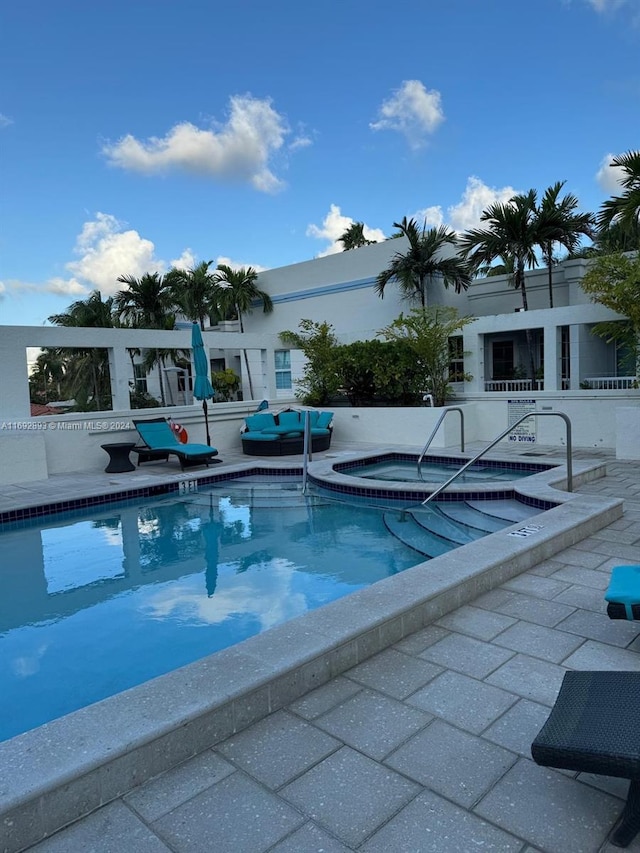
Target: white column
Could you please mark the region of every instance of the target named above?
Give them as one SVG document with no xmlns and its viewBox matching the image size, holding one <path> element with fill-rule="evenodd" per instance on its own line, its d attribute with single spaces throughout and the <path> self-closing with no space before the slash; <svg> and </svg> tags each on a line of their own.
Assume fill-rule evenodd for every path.
<svg viewBox="0 0 640 853">
<path fill-rule="evenodd" d="M 29 420 L 31 411 L 29 395 L 28 380 L 27 352 L 25 346 L 7 347 L 2 346 L 1 350 L 2 364 L 2 378 L 0 382 L 0 410 L 4 421 Z"/>
<path fill-rule="evenodd" d="M 561 385 L 560 377 L 561 373 L 561 328 L 554 325 L 545 325 L 543 330 L 544 338 L 544 391 L 554 391 L 559 389 Z"/>
<path fill-rule="evenodd" d="M 484 355 L 485 335 L 475 333 L 470 330 L 463 331 L 464 366 L 465 372 L 471 374 L 473 378 L 465 384 L 464 388 L 465 392 L 472 393 L 484 391 L 485 371 L 484 360 Z"/>
<path fill-rule="evenodd" d="M 578 390 L 580 385 L 580 351 L 581 331 L 582 327 L 578 325 L 570 325 L 569 330 L 569 346 L 570 368 L 570 390 Z"/>
<path fill-rule="evenodd" d="M 109 347 L 108 352 L 109 366 L 112 401 L 112 411 L 117 411 L 130 410 L 131 407 L 129 393 L 129 381 L 132 368 L 131 363 L 125 347 Z"/>
</svg>

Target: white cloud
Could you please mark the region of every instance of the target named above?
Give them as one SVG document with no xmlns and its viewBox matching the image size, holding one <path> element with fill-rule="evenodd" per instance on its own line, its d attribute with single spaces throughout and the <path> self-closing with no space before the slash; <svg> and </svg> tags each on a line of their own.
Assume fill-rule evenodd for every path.
<svg viewBox="0 0 640 853">
<path fill-rule="evenodd" d="M 502 203 L 508 202 L 519 191 L 510 186 L 500 188 L 490 187 L 477 177 L 471 175 L 468 179 L 461 201 L 457 204 L 448 207 L 447 212 L 448 222 L 453 229 L 460 232 L 481 225 L 481 214 L 488 206 L 497 202 Z"/>
<path fill-rule="evenodd" d="M 269 168 L 270 159 L 282 148 L 285 138 L 291 132 L 284 117 L 274 110 L 269 99 L 262 100 L 247 95 L 230 97 L 230 115 L 224 125 L 213 123 L 212 129 L 201 129 L 187 121 L 177 124 L 162 137 L 152 137 L 147 140 L 139 140 L 129 134 L 115 143 L 104 145 L 103 150 L 111 165 L 146 174 L 152 174 L 175 170 L 182 170 L 215 178 L 249 182 L 257 190 L 269 193 L 277 192 L 285 185 Z M 301 135 L 291 142 L 289 150 L 309 145 L 312 141 Z"/>
<path fill-rule="evenodd" d="M 138 232 L 132 229 L 126 230 L 124 224 L 111 215 L 98 212 L 94 219 L 86 222 L 76 240 L 74 251 L 78 258 L 65 264 L 71 274 L 69 278 L 53 277 L 43 283 L 37 284 L 12 280 L 0 283 L 0 299 L 10 293 L 28 292 L 39 293 L 45 292 L 80 299 L 85 297 L 93 290 L 99 290 L 103 298 L 112 296 L 124 287 L 117 280 L 119 276 L 128 275 L 138 278 L 147 273 L 157 272 L 162 274 L 172 267 L 184 269 L 194 268 L 198 262 L 198 257 L 190 248 L 186 248 L 179 256 L 168 263 L 156 256 L 154 243 L 140 236 Z M 251 265 L 259 272 L 266 268 L 259 265 L 235 262 L 225 257 L 220 257 L 212 264 L 226 263 L 234 268 Z"/>
<path fill-rule="evenodd" d="M 320 252 L 316 257 L 323 257 L 343 251 L 343 245 L 338 241 L 346 229 L 353 224 L 355 220 L 342 214 L 339 206 L 331 204 L 330 209 L 323 221 L 321 227 L 311 223 L 306 230 L 307 236 L 330 241 L 330 245 Z M 373 229 L 365 224 L 363 231 L 365 238 L 373 241 L 380 242 L 386 239 L 384 233 L 379 229 Z"/>
<path fill-rule="evenodd" d="M 612 165 L 612 161 L 615 155 L 609 153 L 602 158 L 599 170 L 596 174 L 596 179 L 602 190 L 609 194 L 614 194 L 619 193 L 621 186 L 621 179 L 626 174 L 621 167 Z"/>
<path fill-rule="evenodd" d="M 74 251 L 79 256 L 78 260 L 67 263 L 66 267 L 72 274 L 71 282 L 79 280 L 90 289 L 99 289 L 104 298 L 115 294 L 122 286 L 116 279 L 123 274 L 139 277 L 148 272 L 163 272 L 166 268 L 166 263 L 154 257 L 155 248 L 153 242 L 143 238 L 134 230 L 122 230 L 123 224 L 110 214 L 97 213 L 95 220 L 85 223 L 81 233 L 77 239 Z"/>
<path fill-rule="evenodd" d="M 1 113 L 0 114 L 0 128 L 5 127 L 6 127 L 13 124 L 14 123 L 12 119 L 5 115 Z"/>
<path fill-rule="evenodd" d="M 82 284 L 74 278 L 68 279 L 64 279 L 60 277 L 54 277 L 47 281 L 43 289 L 48 292 L 58 295 L 66 295 L 80 297 L 85 295 L 89 292 L 90 288 Z"/>
<path fill-rule="evenodd" d="M 306 136 L 298 136 L 292 141 L 288 147 L 288 151 L 293 151 L 311 146 L 313 143 L 310 137 Z"/>
<path fill-rule="evenodd" d="M 251 267 L 259 273 L 269 268 L 259 265 L 259 264 L 236 261 L 226 256 L 218 256 L 215 261 L 215 265 L 223 264 L 228 266 L 234 270 Z"/>
<path fill-rule="evenodd" d="M 182 252 L 179 258 L 174 259 L 169 262 L 169 266 L 172 268 L 181 269 L 193 269 L 197 263 L 197 256 L 189 247 Z"/>
<path fill-rule="evenodd" d="M 613 11 L 627 4 L 627 0 L 585 0 L 597 13 L 603 13 Z"/>
<path fill-rule="evenodd" d="M 387 100 L 383 102 L 379 110 L 379 119 L 369 125 L 374 130 L 395 130 L 404 134 L 413 149 L 420 148 L 425 142 L 425 137 L 434 132 L 444 119 L 441 103 L 441 94 L 436 90 L 428 91 L 420 80 L 409 80 L 403 82 L 401 87 Z"/>
<path fill-rule="evenodd" d="M 437 205 L 438 206 L 432 206 L 416 211 L 411 218 L 414 218 L 421 227 L 424 222 L 427 228 L 438 227 L 442 225 L 444 221 L 443 211 L 441 206 Z"/>
</svg>

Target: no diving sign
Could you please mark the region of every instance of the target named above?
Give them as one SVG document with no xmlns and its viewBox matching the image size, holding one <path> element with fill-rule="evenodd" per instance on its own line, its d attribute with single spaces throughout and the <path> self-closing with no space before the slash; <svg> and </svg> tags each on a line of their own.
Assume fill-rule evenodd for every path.
<svg viewBox="0 0 640 853">
<path fill-rule="evenodd" d="M 526 443 L 530 444 L 536 442 L 536 418 L 528 418 L 515 427 L 513 431 L 509 433 L 508 440 L 511 442 Z M 508 425 L 514 424 L 519 418 L 536 411 L 536 400 L 508 400 Z"/>
</svg>

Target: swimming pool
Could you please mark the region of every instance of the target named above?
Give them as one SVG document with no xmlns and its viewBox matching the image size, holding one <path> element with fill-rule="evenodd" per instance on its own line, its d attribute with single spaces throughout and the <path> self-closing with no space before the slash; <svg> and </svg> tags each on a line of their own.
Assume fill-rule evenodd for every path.
<svg viewBox="0 0 640 853">
<path fill-rule="evenodd" d="M 383 482 L 428 483 L 442 483 L 456 473 L 468 459 L 460 457 L 430 456 L 425 457 L 421 464 L 419 474 L 417 465 L 418 455 L 392 453 L 355 462 L 335 464 L 334 469 L 348 476 Z M 483 458 L 466 470 L 456 481 L 458 485 L 474 483 L 497 483 L 522 479 L 555 467 L 548 464 L 488 460 Z"/>
<path fill-rule="evenodd" d="M 5 770 L 5 785 L 0 794 L 0 838 L 9 851 L 21 850 L 134 787 L 235 734 L 419 630 L 552 555 L 622 517 L 622 501 L 614 498 L 559 494 L 564 474 L 562 468 L 506 491 L 525 503 L 535 500 L 538 509 L 555 507 L 532 524 L 515 524 L 478 541 L 393 575 L 232 646 L 0 743 L 0 762 Z M 277 464 L 243 464 L 184 478 L 121 477 L 98 492 L 94 478 L 78 483 L 72 498 L 65 497 L 54 482 L 34 501 L 15 500 L 15 507 L 0 513 L 0 524 L 31 526 L 26 521 L 81 507 L 92 507 L 97 514 L 114 507 L 115 499 L 130 499 L 128 506 L 138 505 L 149 496 L 173 494 L 197 479 L 199 485 L 252 474 L 276 476 L 293 472 L 300 478 L 300 466 Z M 309 475 L 350 494 L 365 495 L 355 479 L 334 473 L 336 454 L 309 464 Z M 574 484 L 604 476 L 605 464 L 577 463 Z M 482 500 L 504 487 L 476 486 L 464 497 Z M 429 491 L 415 484 L 398 484 L 406 499 L 415 501 L 419 492 Z M 384 491 L 399 497 L 392 484 L 384 484 Z M 27 549 L 16 556 L 27 565 Z M 345 460 L 356 457 L 352 452 L 339 454 Z M 458 507 L 460 494 L 449 502 Z M 373 483 L 363 480 L 368 494 Z"/>
<path fill-rule="evenodd" d="M 143 503 L 117 505 L 89 517 L 81 512 L 0 535 L 0 599 L 3 603 L 0 619 L 0 739 L 7 738 L 216 651 L 415 564 L 423 557 L 386 532 L 379 512 L 366 507 L 348 508 L 319 498 L 303 498 L 298 483 L 250 484 L 246 480 L 186 495 L 173 495 Z"/>
<path fill-rule="evenodd" d="M 256 475 L 202 487 L 198 492 L 122 502 L 101 510 L 68 512 L 0 534 L 0 678 L 0 741 L 237 643 L 281 623 L 538 512 L 535 508 L 497 502 L 493 517 L 487 502 L 483 513 L 461 503 L 447 515 L 415 504 L 407 512 L 361 504 L 348 505 L 320 495 L 303 496 L 299 478 Z"/>
</svg>

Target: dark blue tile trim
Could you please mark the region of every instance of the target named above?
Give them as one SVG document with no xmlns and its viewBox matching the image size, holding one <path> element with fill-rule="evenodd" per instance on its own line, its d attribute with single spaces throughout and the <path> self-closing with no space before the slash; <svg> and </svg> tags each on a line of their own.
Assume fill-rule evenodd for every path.
<svg viewBox="0 0 640 853">
<path fill-rule="evenodd" d="M 347 472 L 352 469 L 361 467 L 366 464 L 376 464 L 390 462 L 412 462 L 416 464 L 419 457 L 415 454 L 394 452 L 380 454 L 362 459 L 336 463 L 332 466 L 336 472 Z M 477 467 L 498 468 L 520 472 L 537 473 L 555 468 L 557 465 L 546 463 L 518 462 L 483 459 L 475 465 L 470 467 L 470 471 Z M 463 464 L 469 459 L 458 457 L 428 455 L 424 461 L 450 465 Z"/>
<path fill-rule="evenodd" d="M 55 515 L 60 515 L 95 508 L 107 508 L 112 504 L 136 503 L 142 498 L 152 498 L 179 492 L 179 480 L 168 483 L 127 490 L 104 495 L 93 496 L 17 509 L 0 513 L 0 530 L 16 529 L 36 520 Z M 432 492 L 428 491 L 391 490 L 380 487 L 365 487 L 328 482 L 309 475 L 309 481 L 322 489 L 346 496 L 362 497 L 414 503 L 425 499 Z M 479 492 L 449 492 L 441 494 L 436 501 L 492 500 L 513 499 L 542 510 L 550 509 L 558 504 L 517 494 L 511 488 Z M 302 468 L 275 468 L 258 466 L 243 471 L 213 474 L 198 478 L 197 485 L 208 485 L 260 475 L 272 477 L 302 475 Z M 370 457 L 368 461 L 417 460 L 416 455 L 396 453 Z M 334 470 L 342 470 L 362 462 L 334 464 Z M 556 466 L 537 466 L 542 471 Z M 437 457 L 442 461 L 449 457 Z"/>
<path fill-rule="evenodd" d="M 173 482 L 125 490 L 103 495 L 92 496 L 16 509 L 0 513 L 0 529 L 14 529 L 24 523 L 54 515 L 59 515 L 94 508 L 106 508 L 110 505 L 126 502 L 137 502 L 142 498 L 151 498 L 179 492 L 179 481 Z M 233 473 L 229 472 L 200 477 L 197 481 L 200 486 L 237 479 L 258 474 L 273 476 L 296 474 L 302 475 L 302 469 L 256 467 L 251 469 Z"/>
</svg>

